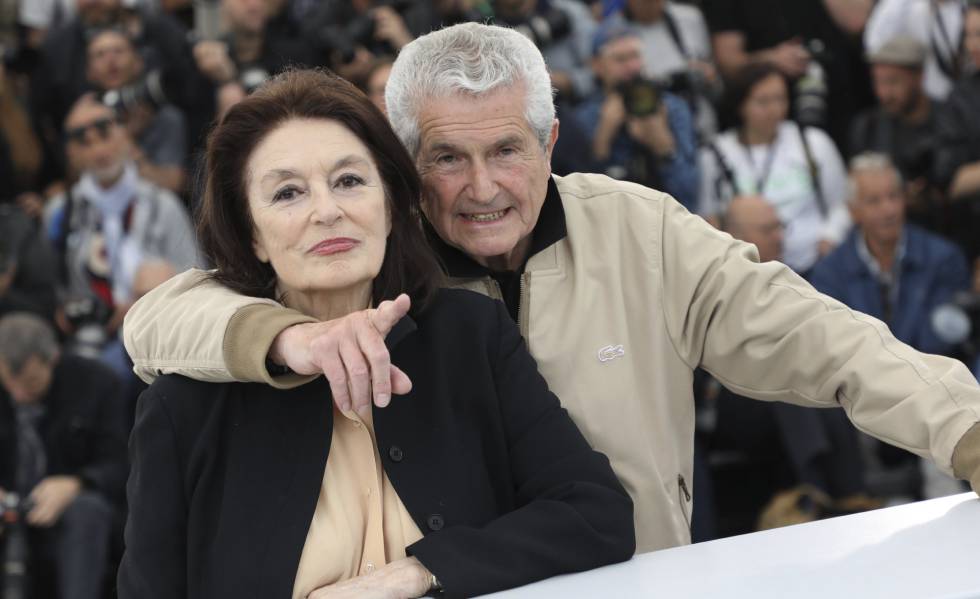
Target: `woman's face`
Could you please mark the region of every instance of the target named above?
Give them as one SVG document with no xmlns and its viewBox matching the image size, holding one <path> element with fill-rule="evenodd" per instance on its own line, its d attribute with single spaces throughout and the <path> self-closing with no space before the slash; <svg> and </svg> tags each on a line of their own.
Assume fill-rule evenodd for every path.
<svg viewBox="0 0 980 599">
<path fill-rule="evenodd" d="M 287 295 L 298 293 L 306 295 L 329 291 L 350 290 L 372 282 L 382 266 L 390 223 L 383 182 L 370 153 L 360 139 L 338 122 L 325 119 L 291 119 L 272 131 L 256 147 L 249 158 L 245 174 L 248 203 L 254 224 L 254 251 L 260 260 L 271 264 L 276 273 L 279 290 Z"/>
<path fill-rule="evenodd" d="M 788 97 L 785 81 L 778 75 L 774 74 L 761 80 L 754 85 L 742 105 L 741 109 L 744 126 L 752 130 L 768 132 L 775 131 L 781 122 L 786 119 L 788 112 Z"/>
</svg>

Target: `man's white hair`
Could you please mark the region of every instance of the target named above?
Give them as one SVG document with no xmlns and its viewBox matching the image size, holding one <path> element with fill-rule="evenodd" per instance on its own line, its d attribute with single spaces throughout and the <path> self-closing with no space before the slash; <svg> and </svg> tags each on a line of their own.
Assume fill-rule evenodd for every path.
<svg viewBox="0 0 980 599">
<path fill-rule="evenodd" d="M 547 148 L 555 116 L 555 111 L 550 77 L 542 55 L 533 43 L 515 30 L 476 23 L 464 23 L 433 32 L 418 38 L 403 48 L 394 64 L 385 88 L 385 98 L 389 119 L 395 132 L 413 157 L 417 157 L 420 140 L 419 117 L 425 102 L 431 99 L 463 94 L 481 96 L 503 88 L 522 86 L 526 94 L 525 117 L 543 148 Z"/>
<path fill-rule="evenodd" d="M 848 194 L 848 200 L 851 204 L 857 201 L 859 192 L 857 178 L 864 174 L 884 171 L 893 173 L 900 190 L 904 185 L 904 178 L 889 156 L 883 153 L 867 151 L 857 155 L 849 161 Z"/>
</svg>

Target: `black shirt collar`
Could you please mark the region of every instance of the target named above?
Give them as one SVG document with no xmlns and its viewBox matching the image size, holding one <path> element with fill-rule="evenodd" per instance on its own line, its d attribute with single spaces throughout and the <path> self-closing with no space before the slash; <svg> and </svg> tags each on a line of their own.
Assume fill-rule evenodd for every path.
<svg viewBox="0 0 980 599">
<path fill-rule="evenodd" d="M 540 212 L 538 220 L 532 232 L 530 248 L 527 256 L 516 272 L 523 273 L 529 258 L 566 237 L 567 233 L 564 211 L 561 198 L 553 178 L 549 178 L 546 196 Z M 440 259 L 447 274 L 451 277 L 469 278 L 489 276 L 492 272 L 458 249 L 449 245 L 438 236 L 430 224 L 426 220 L 425 228 L 431 245 Z"/>
</svg>

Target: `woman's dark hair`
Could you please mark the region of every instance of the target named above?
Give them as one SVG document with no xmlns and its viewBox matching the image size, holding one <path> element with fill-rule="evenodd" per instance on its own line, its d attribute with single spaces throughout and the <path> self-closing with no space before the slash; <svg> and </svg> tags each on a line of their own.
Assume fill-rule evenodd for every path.
<svg viewBox="0 0 980 599">
<path fill-rule="evenodd" d="M 745 124 L 741 112 L 743 106 L 755 87 L 762 81 L 767 79 L 774 75 L 779 76 L 786 84 L 786 78 L 776 67 L 768 63 L 761 62 L 748 64 L 736 73 L 726 90 L 723 102 L 723 116 L 729 126 L 740 128 Z M 787 82 L 787 91 L 790 89 Z"/>
<path fill-rule="evenodd" d="M 197 233 L 203 252 L 216 268 L 212 278 L 240 294 L 274 299 L 276 276 L 271 266 L 259 260 L 254 253 L 254 227 L 246 192 L 246 165 L 256 146 L 271 132 L 290 119 L 328 119 L 344 125 L 368 148 L 381 176 L 390 213 L 391 227 L 381 268 L 373 284 L 372 298 L 376 304 L 405 292 L 411 297 L 413 314 L 421 311 L 441 283 L 442 273 L 420 227 L 420 205 L 421 183 L 413 161 L 389 126 L 385 117 L 364 94 L 347 81 L 325 71 L 313 70 L 290 70 L 270 80 L 248 97 L 233 107 L 209 135 L 204 166 L 204 192 L 197 216 Z"/>
</svg>

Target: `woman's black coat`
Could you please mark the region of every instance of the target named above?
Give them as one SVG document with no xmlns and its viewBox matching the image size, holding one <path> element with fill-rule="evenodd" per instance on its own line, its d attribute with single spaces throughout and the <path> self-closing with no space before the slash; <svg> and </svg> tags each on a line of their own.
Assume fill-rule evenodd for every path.
<svg viewBox="0 0 980 599">
<path fill-rule="evenodd" d="M 411 394 L 394 397 L 389 407 L 374 410 L 376 437 L 385 472 L 425 537 L 407 549 L 440 579 L 448 596 L 471 596 L 514 587 L 561 573 L 583 570 L 630 558 L 634 550 L 632 503 L 603 455 L 591 449 L 538 372 L 517 329 L 502 304 L 470 292 L 442 290 L 416 321 L 405 317 L 387 337 L 392 359 L 414 381 Z M 131 443 L 132 469 L 127 489 L 131 512 L 126 531 L 126 552 L 119 572 L 119 596 L 124 599 L 229 597 L 288 598 L 319 493 L 330 444 L 333 413 L 329 387 L 323 378 L 286 392 L 258 384 L 211 384 L 165 375 L 142 395 Z"/>
</svg>

